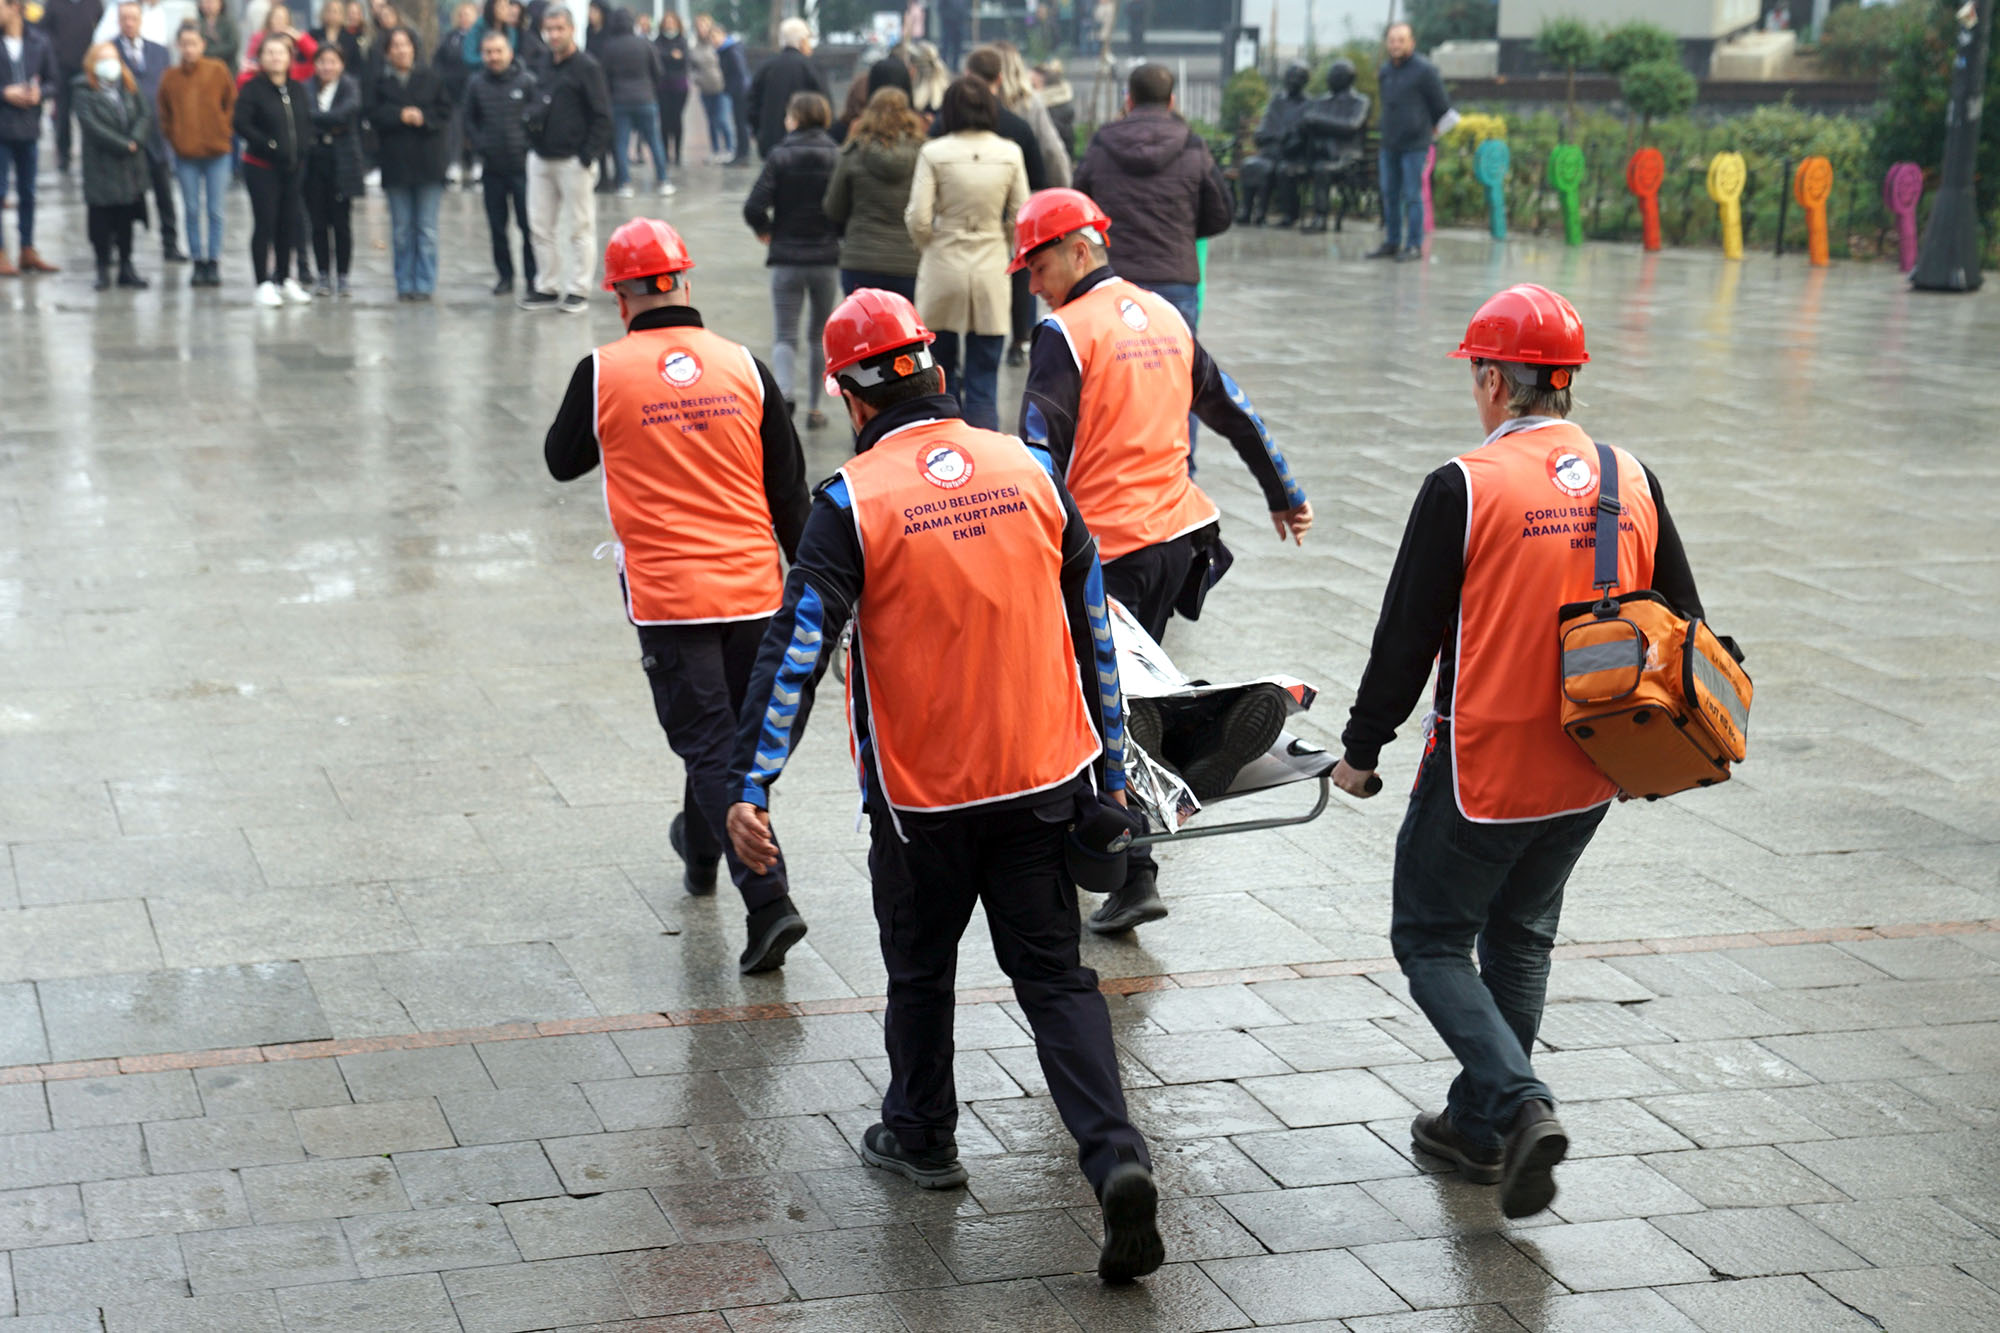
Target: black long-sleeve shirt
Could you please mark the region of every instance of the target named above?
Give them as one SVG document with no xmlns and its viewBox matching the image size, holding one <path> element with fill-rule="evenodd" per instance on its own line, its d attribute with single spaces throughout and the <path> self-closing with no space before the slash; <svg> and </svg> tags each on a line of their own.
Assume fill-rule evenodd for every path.
<svg viewBox="0 0 2000 1333">
<path fill-rule="evenodd" d="M 1463 470 L 1449 462 L 1429 474 L 1419 489 L 1389 578 L 1369 656 L 1342 740 L 1347 763 L 1360 771 L 1375 769 L 1381 752 L 1416 705 L 1434 659 L 1438 667 L 1437 699 L 1451 698 L 1455 671 L 1456 623 L 1464 574 L 1464 546 L 1468 515 L 1468 488 Z M 1642 466 L 1658 516 L 1652 587 L 1685 616 L 1705 617 L 1687 557 L 1657 478 Z"/>
<path fill-rule="evenodd" d="M 760 423 L 765 493 L 777 539 L 789 562 L 796 555 L 810 506 L 802 449 L 771 370 L 753 357 L 763 388 L 764 409 Z M 563 401 L 544 441 L 545 462 L 553 478 L 562 483 L 586 475 L 601 462 L 596 433 L 595 357 L 591 354 L 579 360 Z M 633 317 L 628 328 L 633 332 L 670 327 L 703 327 L 701 315 L 691 306 L 665 306 L 641 312 Z"/>
<path fill-rule="evenodd" d="M 777 781 L 804 731 L 818 685 L 842 631 L 861 605 L 866 564 L 843 477 L 836 476 L 818 488 L 796 558 L 788 573 L 783 604 L 765 633 L 745 696 L 731 771 L 736 798 L 767 809 L 769 787 Z M 1085 695 L 1098 701 L 1094 720 L 1105 747 L 1103 782 L 1108 790 L 1124 789 L 1123 706 L 1095 543 L 1054 467 L 1049 467 L 1064 508 L 1061 580 L 1073 649 L 1094 687 Z M 876 416 L 860 431 L 856 453 L 865 452 L 887 433 L 929 421 L 961 416 L 956 399 L 938 394 L 897 405 Z M 850 713 L 867 780 L 880 781 L 868 732 L 869 713 L 863 643 L 857 638 L 847 678 L 853 697 Z M 1048 802 L 1053 794 L 1043 792 L 980 808 L 990 810 Z"/>
<path fill-rule="evenodd" d="M 1272 512 L 1289 512 L 1307 500 L 1283 455 L 1243 390 L 1215 362 L 1197 340 L 1193 340 L 1192 374 L 1193 394 L 1189 408 L 1202 422 L 1226 438 L 1254 475 Z M 1048 450 L 1060 472 L 1066 472 L 1074 449 L 1082 391 L 1082 371 L 1066 335 L 1052 323 L 1054 316 L 1037 325 L 1033 339 L 1019 431 L 1022 440 Z M 1079 279 L 1064 302 L 1070 303 L 1117 275 L 1105 264 Z"/>
</svg>

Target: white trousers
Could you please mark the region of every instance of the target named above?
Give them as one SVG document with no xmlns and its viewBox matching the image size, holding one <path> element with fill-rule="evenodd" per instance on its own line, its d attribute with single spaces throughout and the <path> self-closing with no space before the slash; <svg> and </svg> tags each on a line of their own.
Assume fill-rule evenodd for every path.
<svg viewBox="0 0 2000 1333">
<path fill-rule="evenodd" d="M 537 260 L 536 290 L 551 294 L 589 296 L 597 268 L 596 168 L 572 157 L 553 161 L 530 151 L 527 158 L 527 209 L 531 236 Z"/>
</svg>

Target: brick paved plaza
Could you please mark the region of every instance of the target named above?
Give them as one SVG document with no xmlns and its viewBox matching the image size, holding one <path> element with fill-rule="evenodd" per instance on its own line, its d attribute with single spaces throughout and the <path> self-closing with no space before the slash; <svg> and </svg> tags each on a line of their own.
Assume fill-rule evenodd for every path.
<svg viewBox="0 0 2000 1333">
<path fill-rule="evenodd" d="M 240 196 L 220 294 L 160 282 L 141 295 L 90 293 L 80 205 L 49 177 L 40 231 L 63 276 L 0 287 L 0 1204 L 0 1333 L 403 1333 L 1281 1329 L 1365 1333 L 1947 1333 L 2000 1328 L 2000 718 L 1995 718 L 2000 305 L 1995 298 L 1910 295 L 1890 270 L 1442 237 L 1429 265 L 1361 264 L 1373 233 L 1221 237 L 1203 338 L 1258 402 L 1320 512 L 1303 551 L 1275 544 L 1248 474 L 1206 435 L 1202 472 L 1240 557 L 1200 624 L 1175 626 L 1168 645 L 1190 674 L 1289 671 L 1324 690 L 1303 730 L 1331 744 L 1360 671 L 1384 578 L 1419 477 L 1478 439 L 1462 365 L 1444 359 L 1480 298 L 1511 280 L 1542 280 L 1574 298 L 1590 328 L 1577 420 L 1659 473 L 1717 627 L 1740 638 L 1758 687 L 1750 761 L 1728 787 L 1612 814 L 1572 881 L 1539 1061 L 1574 1140 L 1554 1210 L 1519 1224 L 1409 1145 L 1409 1116 L 1438 1102 L 1454 1068 L 1386 958 L 1390 849 L 1418 748 L 1407 736 L 1384 756 L 1390 794 L 1294 829 L 1189 844 L 1162 857 L 1170 919 L 1086 952 L 1106 981 L 1134 1116 L 1155 1142 L 1170 1266 L 1131 1289 L 1099 1286 L 1092 1203 L 979 925 L 964 950 L 958 1069 L 969 1189 L 929 1195 L 859 1163 L 883 1078 L 880 966 L 838 710 L 824 709 L 773 804 L 812 933 L 779 975 L 739 979 L 740 904 L 685 897 L 666 833 L 681 790 L 621 616 L 597 484 L 552 484 L 540 440 L 577 356 L 617 330 L 608 299 L 587 318 L 524 314 L 493 300 L 475 197 L 448 198 L 439 303 L 393 303 L 379 198 L 366 208 L 355 302 L 263 312 L 249 306 Z M 737 217 L 746 174 L 692 169 L 669 213 L 696 250 L 695 297 L 713 327 L 769 351 L 762 254 Z M 815 478 L 841 462 L 844 429 L 808 440 Z"/>
</svg>

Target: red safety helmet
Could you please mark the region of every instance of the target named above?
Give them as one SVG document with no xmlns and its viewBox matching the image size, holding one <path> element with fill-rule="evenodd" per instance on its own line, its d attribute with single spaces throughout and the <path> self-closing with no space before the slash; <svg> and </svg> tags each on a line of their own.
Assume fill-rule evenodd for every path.
<svg viewBox="0 0 2000 1333">
<path fill-rule="evenodd" d="M 622 281 L 675 274 L 695 267 L 685 244 L 674 227 L 661 220 L 641 217 L 628 221 L 617 228 L 607 244 L 604 257 L 605 277 L 603 286 L 608 292 Z"/>
<path fill-rule="evenodd" d="M 1525 283 L 1507 288 L 1484 301 L 1472 318 L 1463 339 L 1451 357 L 1550 366 L 1577 366 L 1589 362 L 1582 321 L 1573 306 L 1562 296 L 1537 284 Z"/>
<path fill-rule="evenodd" d="M 1094 227 L 1102 244 L 1112 221 L 1087 194 L 1071 188 L 1050 188 L 1033 193 L 1017 214 L 1015 226 L 1015 249 L 1009 272 L 1017 272 L 1024 268 L 1031 253 L 1078 230 Z"/>
<path fill-rule="evenodd" d="M 845 372 L 848 379 L 863 387 L 916 373 L 935 364 L 927 348 L 937 336 L 926 328 L 912 303 L 900 294 L 876 288 L 860 288 L 843 300 L 826 319 L 822 337 L 829 394 L 841 392 L 836 379 Z M 912 349 L 907 369 L 899 365 L 903 358 L 882 367 L 860 368 L 860 363 L 900 349 Z"/>
</svg>

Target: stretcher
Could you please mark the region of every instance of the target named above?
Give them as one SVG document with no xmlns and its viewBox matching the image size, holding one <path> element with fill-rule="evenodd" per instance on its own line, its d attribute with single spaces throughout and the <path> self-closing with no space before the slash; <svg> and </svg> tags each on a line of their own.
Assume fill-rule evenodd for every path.
<svg viewBox="0 0 2000 1333">
<path fill-rule="evenodd" d="M 1184 781 L 1158 757 L 1145 753 L 1127 729 L 1127 793 L 1155 830 L 1134 838 L 1134 845 L 1153 845 L 1303 824 L 1318 818 L 1330 804 L 1335 756 L 1284 728 L 1264 754 L 1243 766 L 1220 801 L 1301 782 L 1318 781 L 1317 800 L 1304 814 L 1244 819 L 1189 828 L 1189 822 L 1204 808 Z M 1269 675 L 1241 681 L 1218 683 L 1191 679 L 1181 672 L 1147 631 L 1114 599 L 1108 599 L 1112 633 L 1126 699 L 1156 700 L 1166 704 L 1222 699 L 1258 685 L 1274 685 L 1284 693 L 1288 719 L 1309 709 L 1317 695 L 1315 687 L 1285 675 Z"/>
</svg>

